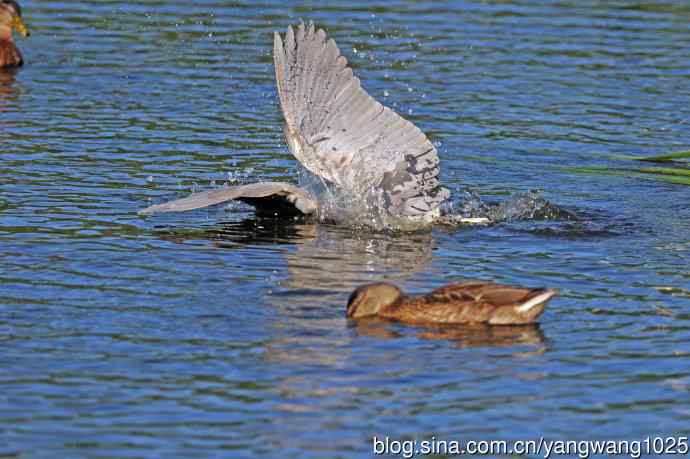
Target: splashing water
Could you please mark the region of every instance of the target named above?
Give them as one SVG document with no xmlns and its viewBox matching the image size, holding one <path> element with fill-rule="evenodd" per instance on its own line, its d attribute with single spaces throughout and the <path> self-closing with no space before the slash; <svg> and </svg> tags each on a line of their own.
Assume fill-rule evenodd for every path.
<svg viewBox="0 0 690 459">
<path fill-rule="evenodd" d="M 421 227 L 420 222 L 413 222 L 391 216 L 385 209 L 385 203 L 382 195 L 371 190 L 351 190 L 344 188 L 330 186 L 322 179 L 314 175 L 301 166 L 298 173 L 299 186 L 304 188 L 317 197 L 319 202 L 318 219 L 323 222 L 336 222 L 343 225 L 354 227 L 361 227 L 365 226 L 375 230 L 409 230 Z"/>
<path fill-rule="evenodd" d="M 578 220 L 574 213 L 558 207 L 542 197 L 538 191 L 532 190 L 513 194 L 508 198 L 498 203 L 486 203 L 474 190 L 465 190 L 457 195 L 461 196 L 447 202 L 442 209 L 442 213 L 450 220 L 455 220 L 471 218 L 487 218 L 491 223 L 502 222 L 536 220 Z"/>
<path fill-rule="evenodd" d="M 538 220 L 577 220 L 576 216 L 572 213 L 558 207 L 540 196 L 538 191 L 530 190 L 529 192 L 517 193 L 490 209 L 489 218 L 494 221 Z"/>
<path fill-rule="evenodd" d="M 300 186 L 305 188 L 319 198 L 319 220 L 323 222 L 333 222 L 354 227 L 364 226 L 377 230 L 412 230 L 428 227 L 431 220 L 412 220 L 391 216 L 385 209 L 385 203 L 382 195 L 368 190 L 353 191 L 329 186 L 320 178 L 314 175 L 304 168 L 300 168 L 298 174 Z M 451 225 L 461 225 L 471 223 L 488 224 L 502 222 L 536 220 L 577 220 L 575 215 L 554 205 L 545 199 L 535 190 L 515 194 L 499 203 L 487 203 L 474 191 L 468 189 L 454 194 L 455 198 L 448 201 L 441 206 L 441 217 L 438 222 Z"/>
</svg>

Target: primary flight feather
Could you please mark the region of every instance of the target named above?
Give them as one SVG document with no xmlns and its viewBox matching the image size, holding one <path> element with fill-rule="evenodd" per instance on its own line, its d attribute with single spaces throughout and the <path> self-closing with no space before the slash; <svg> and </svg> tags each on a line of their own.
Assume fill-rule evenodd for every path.
<svg viewBox="0 0 690 459">
<path fill-rule="evenodd" d="M 338 193 L 355 197 L 391 217 L 429 223 L 441 217 L 440 205 L 450 197 L 449 191 L 441 186 L 439 180 L 439 158 L 435 147 L 419 128 L 370 96 L 362 87 L 333 39 L 329 39 L 324 30 L 302 22 L 295 28 L 289 26 L 284 38 L 275 32 L 273 53 L 278 94 L 285 122 L 284 133 L 290 151 L 305 168 L 323 183 L 330 194 Z M 182 206 L 176 201 L 143 209 L 141 213 L 188 210 L 207 206 L 234 199 L 249 202 L 260 210 L 265 203 L 275 203 L 274 190 L 280 193 L 287 206 L 299 202 L 298 211 L 304 214 L 317 214 L 327 198 L 288 184 L 272 182 L 264 182 L 252 188 L 252 199 L 243 199 L 244 186 L 225 188 L 226 192 L 210 192 L 185 198 Z"/>
</svg>

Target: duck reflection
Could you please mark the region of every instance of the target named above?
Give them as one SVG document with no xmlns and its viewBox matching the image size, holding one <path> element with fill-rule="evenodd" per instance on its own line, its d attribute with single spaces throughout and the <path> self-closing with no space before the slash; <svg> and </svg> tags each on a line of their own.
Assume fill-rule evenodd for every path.
<svg viewBox="0 0 690 459">
<path fill-rule="evenodd" d="M 15 76 L 17 72 L 17 69 L 9 68 L 0 68 L 0 114 L 10 111 L 13 111 L 13 105 L 15 105 L 18 95 L 13 85 L 15 81 Z M 6 131 L 14 126 L 14 122 L 10 116 L 0 117 L 0 145 L 10 140 L 4 135 Z"/>
<path fill-rule="evenodd" d="M 382 318 L 374 317 L 351 322 L 358 336 L 374 337 L 385 340 L 394 339 L 414 333 L 420 339 L 452 341 L 455 346 L 459 348 L 481 347 L 486 346 L 499 347 L 521 345 L 531 345 L 542 344 L 546 341 L 544 335 L 538 324 L 503 326 L 474 325 L 456 326 L 417 326 L 401 325 Z"/>
<path fill-rule="evenodd" d="M 4 99 L 6 95 L 14 95 L 15 92 L 13 87 L 18 69 L 8 68 L 0 68 L 0 100 Z"/>
</svg>

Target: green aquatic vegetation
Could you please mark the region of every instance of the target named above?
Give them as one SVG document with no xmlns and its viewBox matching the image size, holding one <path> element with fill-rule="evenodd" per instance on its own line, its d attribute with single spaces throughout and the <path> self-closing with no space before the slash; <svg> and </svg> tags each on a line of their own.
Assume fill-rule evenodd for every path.
<svg viewBox="0 0 690 459">
<path fill-rule="evenodd" d="M 658 167 L 644 167 L 636 170 L 642 173 L 659 174 L 666 175 L 673 175 L 686 176 L 690 177 L 690 168 L 680 168 Z"/>
<path fill-rule="evenodd" d="M 671 175 L 657 175 L 649 176 L 650 175 L 643 177 L 645 178 L 658 180 L 670 183 L 686 185 L 690 185 L 690 176 L 684 176 L 686 177 Z"/>
<path fill-rule="evenodd" d="M 690 151 L 682 151 L 664 155 L 636 158 L 635 159 L 639 161 L 652 162 L 674 162 L 682 160 L 690 160 Z"/>
<path fill-rule="evenodd" d="M 619 176 L 652 180 L 665 181 L 663 182 L 685 185 L 690 185 L 690 169 L 682 168 L 640 168 L 616 169 L 605 167 L 575 167 L 566 169 L 574 173 L 606 175 L 613 176 Z"/>
<path fill-rule="evenodd" d="M 620 159 L 646 162 L 663 163 L 669 164 L 668 166 L 660 167 L 623 167 L 619 168 L 601 167 L 597 166 L 593 167 L 580 167 L 568 168 L 567 170 L 575 173 L 608 175 L 629 177 L 661 181 L 684 185 L 690 185 L 690 169 L 687 165 L 690 158 L 690 151 L 684 151 L 664 155 L 636 158 L 620 158 Z"/>
<path fill-rule="evenodd" d="M 639 161 L 661 163 L 669 163 L 676 164 L 676 167 L 647 167 L 637 168 L 636 171 L 642 174 L 649 174 L 654 178 L 668 182 L 681 184 L 690 185 L 690 167 L 687 166 L 687 160 L 690 160 L 690 151 L 683 151 L 669 154 L 636 159 Z"/>
</svg>

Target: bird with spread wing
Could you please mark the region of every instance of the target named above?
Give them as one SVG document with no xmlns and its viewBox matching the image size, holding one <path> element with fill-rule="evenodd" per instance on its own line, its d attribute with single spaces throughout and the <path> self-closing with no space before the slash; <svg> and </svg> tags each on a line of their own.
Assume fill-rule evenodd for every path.
<svg viewBox="0 0 690 459">
<path fill-rule="evenodd" d="M 419 128 L 373 98 L 364 90 L 335 43 L 323 30 L 302 22 L 295 28 L 289 26 L 284 39 L 275 32 L 273 53 L 279 101 L 285 121 L 284 134 L 291 153 L 311 175 L 321 182 L 323 192 L 317 193 L 291 184 L 279 182 L 264 182 L 221 188 L 193 194 L 185 198 L 149 207 L 139 212 L 143 214 L 190 210 L 238 199 L 253 206 L 260 212 L 275 214 L 324 216 L 328 198 L 335 194 L 348 197 L 351 201 L 396 219 L 427 224 L 442 218 L 441 204 L 450 198 L 450 192 L 439 183 L 439 160 L 436 148 Z"/>
</svg>

